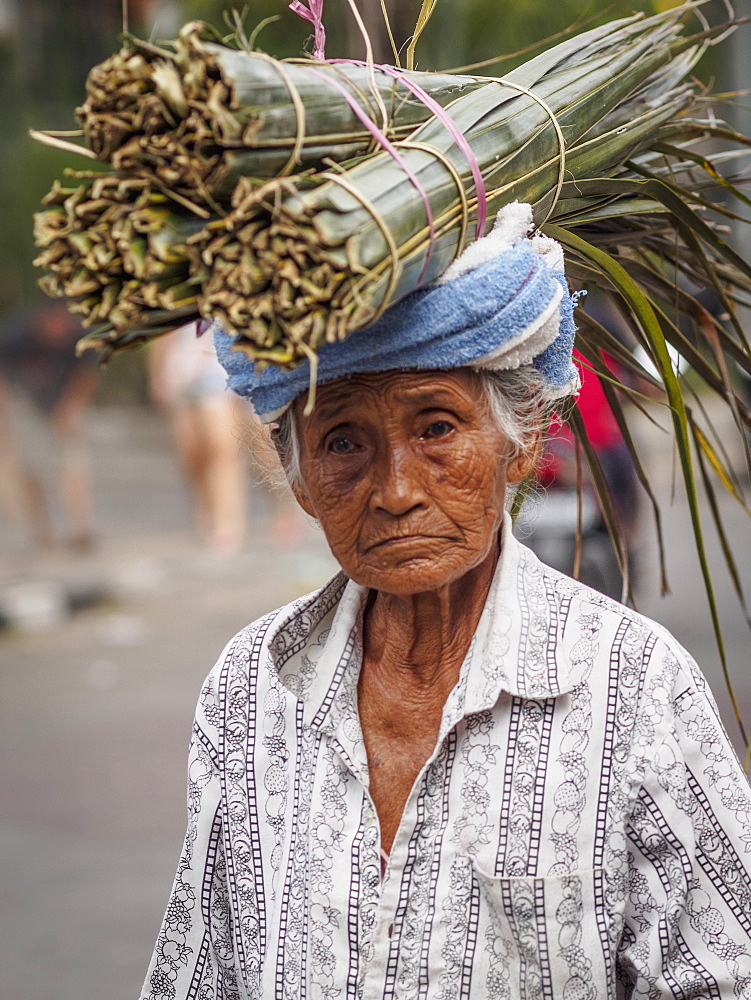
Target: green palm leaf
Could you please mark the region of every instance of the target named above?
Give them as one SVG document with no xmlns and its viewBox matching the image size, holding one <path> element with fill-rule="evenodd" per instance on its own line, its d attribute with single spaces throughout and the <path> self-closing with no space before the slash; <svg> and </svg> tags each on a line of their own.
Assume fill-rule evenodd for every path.
<svg viewBox="0 0 751 1000">
<path fill-rule="evenodd" d="M 652 305 L 647 297 L 627 272 L 615 259 L 574 234 L 554 225 L 550 225 L 545 228 L 546 233 L 559 241 L 570 250 L 593 262 L 609 279 L 628 304 L 652 350 L 666 393 L 673 425 L 675 442 L 681 466 L 696 547 L 713 625 L 717 646 L 726 680 L 732 693 L 725 647 L 712 577 L 707 556 L 690 444 L 690 421 L 678 379 L 674 371 L 664 335 Z M 739 726 L 744 742 L 749 743 L 737 704 L 734 700 Z M 617 527 L 607 522 L 616 546 L 619 534 Z M 577 427 L 580 438 L 587 439 L 583 424 Z"/>
</svg>

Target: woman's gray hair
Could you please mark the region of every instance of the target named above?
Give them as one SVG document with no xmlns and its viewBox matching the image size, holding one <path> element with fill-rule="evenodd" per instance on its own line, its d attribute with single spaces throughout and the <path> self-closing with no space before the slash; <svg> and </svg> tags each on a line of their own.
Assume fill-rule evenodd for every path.
<svg viewBox="0 0 751 1000">
<path fill-rule="evenodd" d="M 509 447 L 508 453 L 501 457 L 509 459 L 520 453 L 534 450 L 541 432 L 545 428 L 552 406 L 547 397 L 545 380 L 533 366 L 523 366 L 516 369 L 493 371 L 482 369 L 471 369 L 481 381 L 492 417 L 497 427 L 508 441 Z M 278 418 L 274 436 L 286 478 L 291 486 L 301 482 L 299 437 L 292 406 Z"/>
<path fill-rule="evenodd" d="M 546 383 L 542 375 L 532 365 L 512 369 L 495 371 L 481 369 L 477 371 L 484 389 L 491 414 L 497 427 L 508 441 L 509 449 L 504 458 L 510 459 L 516 455 L 534 451 L 542 431 L 546 426 L 553 406 L 548 397 Z"/>
</svg>

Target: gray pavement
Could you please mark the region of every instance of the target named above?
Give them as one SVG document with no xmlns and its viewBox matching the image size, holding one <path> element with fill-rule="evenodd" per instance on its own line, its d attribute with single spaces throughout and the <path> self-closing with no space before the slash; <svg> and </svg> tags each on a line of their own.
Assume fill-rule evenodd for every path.
<svg viewBox="0 0 751 1000">
<path fill-rule="evenodd" d="M 0 536 L 11 541 L 0 551 L 0 598 L 26 586 L 26 609 L 37 601 L 37 619 L 0 634 L 0 673 L 3 695 L 0 710 L 0 870 L 0 996 L 11 1000 L 132 1000 L 137 996 L 172 880 L 184 830 L 185 759 L 193 709 L 201 681 L 232 634 L 257 615 L 322 583 L 335 569 L 319 531 L 301 519 L 299 538 L 282 547 L 272 541 L 271 504 L 259 489 L 252 494 L 250 542 L 236 558 L 221 560 L 204 553 L 190 535 L 188 506 L 164 426 L 148 412 L 109 408 L 97 412 L 93 428 L 100 545 L 83 559 L 24 557 L 9 525 Z M 670 627 L 711 676 L 721 704 L 727 707 L 697 567 L 692 554 L 685 511 L 678 501 L 665 516 L 671 554 L 672 597 L 659 599 L 649 529 L 641 535 L 643 582 L 638 599 L 641 610 Z M 724 575 L 718 574 L 729 657 L 745 714 L 751 715 L 749 634 Z M 751 542 L 747 516 L 730 500 L 722 497 L 737 560 L 750 584 Z M 650 465 L 663 500 L 670 500 L 672 467 L 666 439 L 645 430 Z M 74 613 L 54 598 L 61 593 L 90 594 L 97 602 Z M 712 543 L 712 560 L 718 564 L 717 544 Z"/>
</svg>

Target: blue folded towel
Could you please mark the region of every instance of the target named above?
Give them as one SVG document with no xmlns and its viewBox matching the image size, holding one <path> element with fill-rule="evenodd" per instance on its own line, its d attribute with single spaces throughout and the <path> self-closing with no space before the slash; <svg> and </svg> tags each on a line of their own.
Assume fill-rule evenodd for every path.
<svg viewBox="0 0 751 1000">
<path fill-rule="evenodd" d="M 563 270 L 552 270 L 526 237 L 480 266 L 446 282 L 417 290 L 391 307 L 374 324 L 354 332 L 341 342 L 323 345 L 318 352 L 317 384 L 349 375 L 392 370 L 449 369 L 463 367 L 508 368 L 531 362 L 544 375 L 551 399 L 570 393 L 578 387 L 578 375 L 571 359 L 574 335 L 573 305 Z M 291 372 L 269 365 L 259 370 L 243 351 L 233 350 L 233 337 L 215 327 L 215 342 L 218 356 L 228 375 L 228 384 L 238 395 L 249 397 L 257 414 L 267 423 L 277 417 L 301 393 L 309 391 L 311 366 L 306 360 Z"/>
</svg>

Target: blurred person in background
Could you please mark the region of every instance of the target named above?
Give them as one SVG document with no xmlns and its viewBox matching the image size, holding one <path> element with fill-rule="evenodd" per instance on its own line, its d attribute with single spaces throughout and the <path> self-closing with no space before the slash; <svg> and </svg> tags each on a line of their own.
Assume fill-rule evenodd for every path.
<svg viewBox="0 0 751 1000">
<path fill-rule="evenodd" d="M 150 356 L 150 392 L 152 401 L 169 415 L 178 456 L 193 503 L 195 528 L 201 538 L 211 550 L 224 555 L 233 554 L 241 548 L 246 536 L 246 464 L 241 441 L 247 406 L 226 390 L 226 374 L 217 359 L 211 338 L 198 336 L 196 323 L 190 323 L 152 344 Z"/>
<path fill-rule="evenodd" d="M 18 312 L 4 325 L 0 339 L 0 420 L 3 442 L 2 458 L 6 487 L 37 548 L 48 549 L 60 542 L 82 551 L 90 547 L 93 539 L 93 509 L 84 419 L 98 382 L 96 360 L 89 353 L 77 358 L 74 346 L 84 331 L 62 302 L 51 301 Z"/>
<path fill-rule="evenodd" d="M 583 582 L 615 599 L 621 596 L 623 581 L 620 567 L 586 461 L 568 427 L 554 418 L 545 444 L 544 453 L 536 478 L 545 493 L 541 499 L 535 496 L 525 505 L 522 526 L 522 539 L 541 559 L 562 572 L 575 575 Z M 599 462 L 627 546 L 630 578 L 633 582 L 637 569 L 636 550 L 640 496 L 634 464 L 618 424 L 608 404 L 600 378 L 578 351 L 573 351 L 580 375 L 581 385 L 576 403 L 590 442 Z M 628 379 L 628 373 L 608 354 L 603 358 L 617 380 Z M 580 476 L 582 481 L 581 494 L 577 485 Z"/>
</svg>

